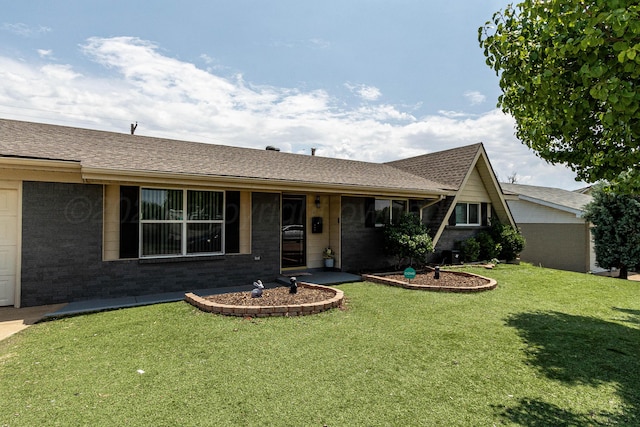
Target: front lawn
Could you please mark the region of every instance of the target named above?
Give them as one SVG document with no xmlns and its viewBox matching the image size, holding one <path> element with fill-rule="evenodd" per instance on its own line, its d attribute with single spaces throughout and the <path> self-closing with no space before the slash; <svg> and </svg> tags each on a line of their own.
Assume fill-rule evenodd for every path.
<svg viewBox="0 0 640 427">
<path fill-rule="evenodd" d="M 341 284 L 347 300 L 346 309 L 298 318 L 241 319 L 206 314 L 183 302 L 157 305 L 69 318 L 38 324 L 0 343 L 0 426 L 102 426 L 261 426 L 388 426 L 392 425 L 463 426 L 523 425 L 528 426 L 640 425 L 640 283 L 524 266 L 499 265 L 495 270 L 469 270 L 498 279 L 497 290 L 476 294 L 455 294 L 414 291 L 368 283 Z"/>
</svg>

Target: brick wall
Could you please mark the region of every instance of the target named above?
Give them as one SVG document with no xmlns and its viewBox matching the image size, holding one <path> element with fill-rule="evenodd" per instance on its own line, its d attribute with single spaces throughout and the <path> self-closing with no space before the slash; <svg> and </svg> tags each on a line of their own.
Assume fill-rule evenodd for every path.
<svg viewBox="0 0 640 427">
<path fill-rule="evenodd" d="M 342 197 L 341 226 L 342 239 L 341 248 L 342 270 L 356 273 L 365 272 L 387 270 L 393 265 L 393 259 L 386 256 L 383 251 L 383 228 L 365 227 L 365 197 Z"/>
<path fill-rule="evenodd" d="M 153 260 L 102 261 L 102 234 L 103 190 L 101 185 L 25 182 L 23 186 L 23 208 L 21 306 L 29 306 L 98 298 L 107 298 L 230 286 L 249 285 L 255 280 L 274 281 L 279 272 L 279 240 L 280 234 L 279 195 L 270 193 L 254 193 L 252 197 L 252 254 Z"/>
</svg>

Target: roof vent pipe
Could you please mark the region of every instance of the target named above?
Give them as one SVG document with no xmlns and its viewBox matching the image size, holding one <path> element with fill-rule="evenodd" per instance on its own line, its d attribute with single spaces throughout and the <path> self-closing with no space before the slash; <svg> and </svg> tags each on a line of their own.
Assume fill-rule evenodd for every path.
<svg viewBox="0 0 640 427">
<path fill-rule="evenodd" d="M 315 146 L 314 148 L 313 146 L 311 149 L 311 155 L 314 156 L 315 156 L 316 150 Z"/>
<path fill-rule="evenodd" d="M 279 148 L 272 146 L 267 146 L 266 149 L 268 151 L 278 151 L 279 153 L 280 149 Z"/>
</svg>

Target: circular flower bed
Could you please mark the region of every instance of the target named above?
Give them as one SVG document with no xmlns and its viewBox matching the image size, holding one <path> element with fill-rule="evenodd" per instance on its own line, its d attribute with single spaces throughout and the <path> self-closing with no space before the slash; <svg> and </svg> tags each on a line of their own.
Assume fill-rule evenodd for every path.
<svg viewBox="0 0 640 427">
<path fill-rule="evenodd" d="M 417 274 L 415 278 L 410 280 L 406 278 L 400 273 L 396 273 L 381 275 L 363 275 L 363 279 L 371 282 L 384 284 L 401 287 L 408 289 L 451 292 L 477 292 L 495 289 L 498 283 L 495 280 L 471 273 L 455 271 L 440 271 L 440 275 L 439 279 L 435 279 L 435 272 L 431 271 L 425 271 Z"/>
<path fill-rule="evenodd" d="M 219 314 L 244 317 L 293 316 L 315 314 L 341 306 L 345 294 L 340 290 L 325 286 L 298 282 L 298 294 L 289 294 L 289 287 L 281 287 L 264 290 L 261 298 L 251 298 L 250 292 L 236 292 L 201 297 L 192 293 L 185 294 L 185 300 L 204 311 Z"/>
</svg>

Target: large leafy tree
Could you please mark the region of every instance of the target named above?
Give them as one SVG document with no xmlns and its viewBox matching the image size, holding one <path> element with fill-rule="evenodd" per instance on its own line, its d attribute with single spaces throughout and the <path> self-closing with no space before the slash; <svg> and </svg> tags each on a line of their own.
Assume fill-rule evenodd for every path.
<svg viewBox="0 0 640 427">
<path fill-rule="evenodd" d="M 502 93 L 498 102 L 503 111 L 513 116 L 517 123 L 517 137 L 544 159 L 552 163 L 566 164 L 577 173 L 578 178 L 591 182 L 601 179 L 613 180 L 622 172 L 634 171 L 640 164 L 640 6 L 638 0 L 526 0 L 493 14 L 493 19 L 479 29 L 479 41 L 486 57 L 486 63 L 499 74 Z"/>
<path fill-rule="evenodd" d="M 617 267 L 620 271 L 619 277 L 626 279 L 628 270 L 640 265 L 640 197 L 627 194 L 611 186 L 597 185 L 593 191 L 593 201 L 585 207 L 585 218 L 593 224 L 591 232 L 594 240 L 597 265 L 605 268 Z"/>
</svg>

